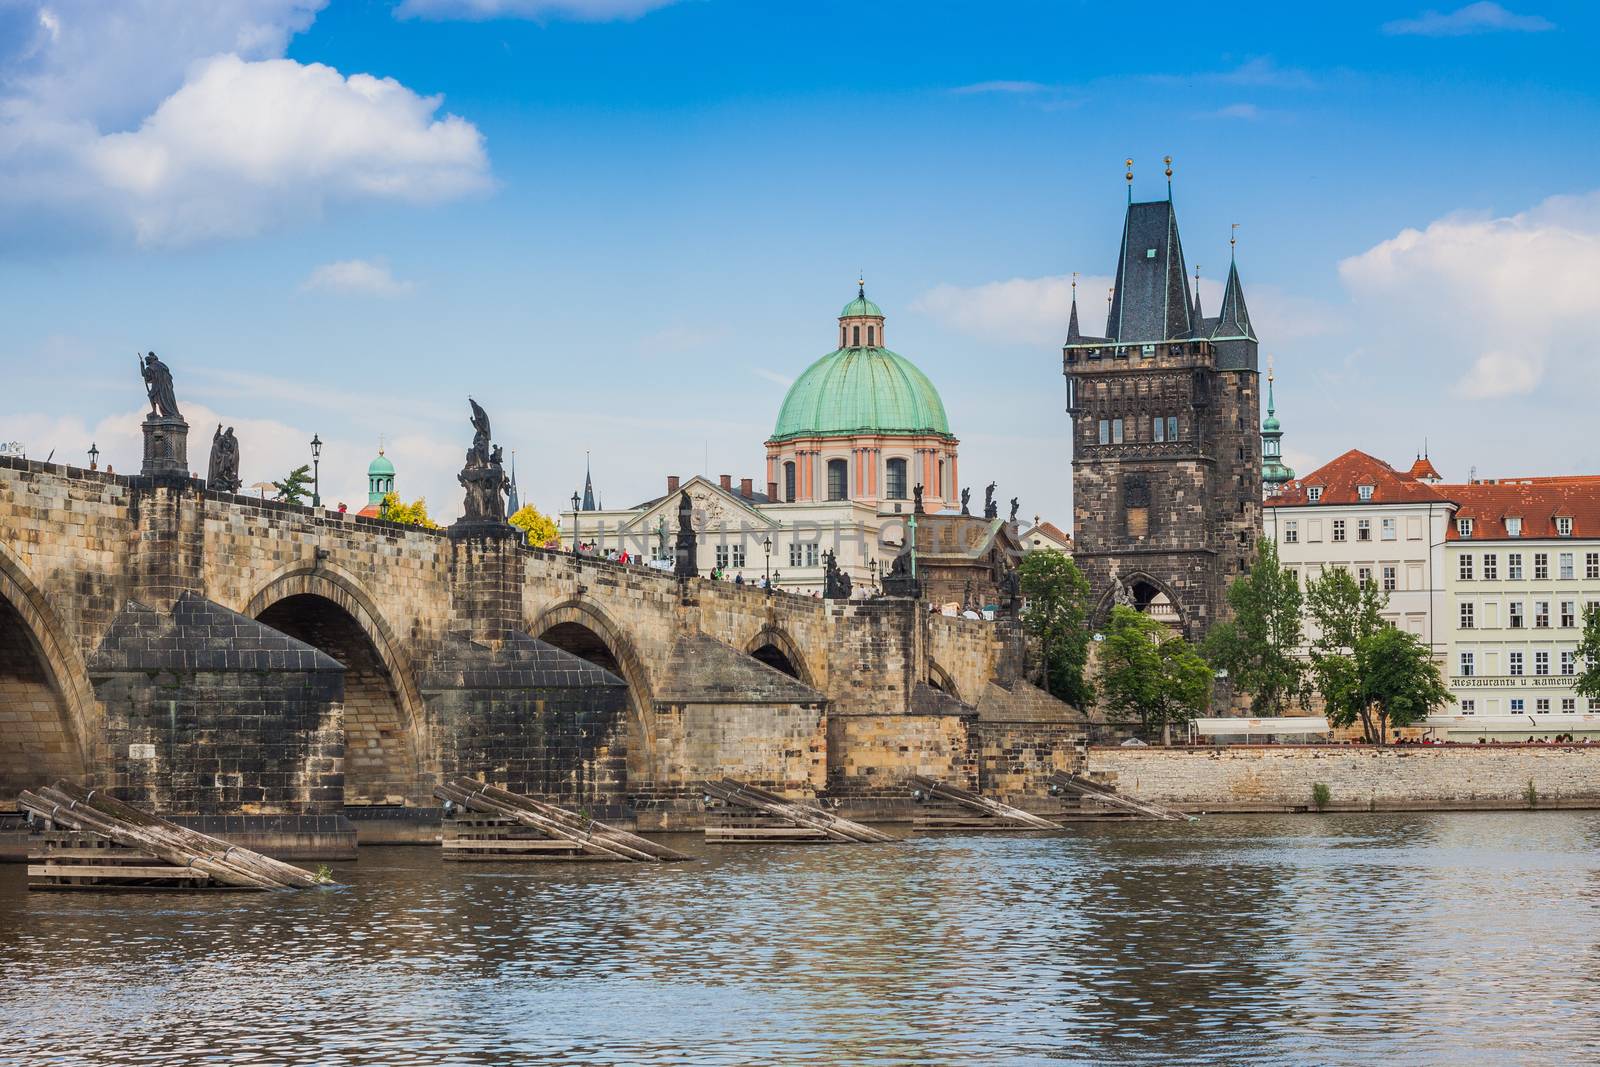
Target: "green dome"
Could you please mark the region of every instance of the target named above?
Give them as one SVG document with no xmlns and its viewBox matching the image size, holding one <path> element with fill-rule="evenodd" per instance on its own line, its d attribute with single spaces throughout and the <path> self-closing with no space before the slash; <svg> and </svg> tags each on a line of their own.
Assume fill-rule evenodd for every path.
<svg viewBox="0 0 1600 1067">
<path fill-rule="evenodd" d="M 839 318 L 858 317 L 865 316 L 883 318 L 883 312 L 875 303 L 864 297 L 864 293 L 846 304 L 840 314 Z"/>
<path fill-rule="evenodd" d="M 793 437 L 865 434 L 915 435 L 928 434 L 951 436 L 941 398 L 931 381 L 909 360 L 881 346 L 838 349 L 816 361 L 789 387 L 771 439 L 780 440 Z M 861 303 L 877 312 L 876 306 L 858 297 L 845 311 Z"/>
<path fill-rule="evenodd" d="M 1267 417 L 1263 422 L 1263 430 L 1266 432 L 1272 432 L 1280 430 L 1281 426 L 1280 422 L 1274 415 L 1269 413 Z"/>
<path fill-rule="evenodd" d="M 395 472 L 394 465 L 381 453 L 369 464 L 368 473 L 369 477 L 380 476 L 393 476 Z"/>
</svg>

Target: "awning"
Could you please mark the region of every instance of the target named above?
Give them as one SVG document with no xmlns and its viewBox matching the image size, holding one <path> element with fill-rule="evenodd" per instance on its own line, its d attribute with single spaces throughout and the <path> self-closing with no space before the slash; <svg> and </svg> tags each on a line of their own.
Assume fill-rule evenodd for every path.
<svg viewBox="0 0 1600 1067">
<path fill-rule="evenodd" d="M 1422 724 L 1428 728 L 1477 733 L 1524 733 L 1545 731 L 1600 730 L 1600 714 L 1588 713 L 1551 713 L 1495 715 L 1432 715 Z"/>
<path fill-rule="evenodd" d="M 1319 716 L 1285 716 L 1281 717 L 1246 718 L 1238 717 L 1200 718 L 1193 721 L 1193 733 L 1202 736 L 1263 735 L 1300 735 L 1322 733 L 1329 733 L 1331 729 L 1326 719 Z"/>
</svg>

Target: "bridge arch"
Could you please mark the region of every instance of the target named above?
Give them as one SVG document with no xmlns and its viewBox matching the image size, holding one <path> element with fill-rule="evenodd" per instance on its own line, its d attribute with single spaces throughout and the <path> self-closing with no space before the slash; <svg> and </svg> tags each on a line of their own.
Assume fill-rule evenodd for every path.
<svg viewBox="0 0 1600 1067">
<path fill-rule="evenodd" d="M 745 644 L 745 652 L 754 658 L 814 688 L 818 688 L 813 672 L 798 644 L 787 631 L 768 623 Z"/>
<path fill-rule="evenodd" d="M 398 638 L 358 579 L 324 561 L 319 564 L 298 563 L 274 576 L 247 604 L 244 613 L 272 628 L 321 649 L 345 666 L 345 802 L 381 803 L 397 795 L 412 803 L 427 803 L 427 797 L 416 794 L 428 761 L 427 721 L 415 671 Z"/>
<path fill-rule="evenodd" d="M 1121 575 L 1121 581 L 1131 596 L 1136 609 L 1158 620 L 1186 631 L 1188 620 L 1180 599 L 1170 584 L 1146 572 L 1136 571 Z M 1115 586 L 1102 593 L 1093 616 L 1102 623 L 1108 621 L 1114 602 Z"/>
<path fill-rule="evenodd" d="M 631 708 L 628 753 L 629 778 L 652 778 L 656 752 L 656 738 L 652 716 L 653 690 L 648 671 L 632 640 L 610 615 L 592 601 L 571 597 L 540 610 L 527 627 L 532 636 L 580 657 L 619 676 L 627 683 Z"/>
<path fill-rule="evenodd" d="M 962 698 L 953 677 L 935 661 L 929 658 L 926 683 L 934 689 L 958 700 Z"/>
<path fill-rule="evenodd" d="M 0 723 L 0 801 L 10 801 L 24 788 L 38 787 L 60 777 L 83 778 L 92 761 L 91 738 L 97 736 L 97 706 L 82 657 L 47 600 L 9 550 L 0 545 L 0 704 L 28 711 L 28 718 Z"/>
</svg>

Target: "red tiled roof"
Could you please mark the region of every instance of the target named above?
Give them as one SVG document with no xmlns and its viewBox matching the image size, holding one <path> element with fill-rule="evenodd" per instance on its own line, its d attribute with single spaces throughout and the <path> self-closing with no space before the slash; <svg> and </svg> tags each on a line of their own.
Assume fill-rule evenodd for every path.
<svg viewBox="0 0 1600 1067">
<path fill-rule="evenodd" d="M 1418 456 L 1407 473 L 1409 477 L 1420 480 L 1425 479 L 1440 480 L 1442 477 L 1427 456 Z"/>
<path fill-rule="evenodd" d="M 1311 503 L 1307 490 L 1312 487 L 1321 487 L 1319 504 L 1331 505 L 1447 502 L 1451 498 L 1434 487 L 1421 482 L 1412 474 L 1398 472 L 1388 464 L 1366 453 L 1352 449 L 1309 474 L 1285 484 L 1280 493 L 1263 502 L 1269 507 L 1302 506 Z M 1362 485 L 1373 485 L 1372 495 L 1368 501 L 1361 500 L 1358 487 Z"/>
<path fill-rule="evenodd" d="M 1047 521 L 1041 521 L 1028 532 L 1037 531 L 1063 544 L 1071 544 L 1071 537 L 1053 524 Z"/>
<path fill-rule="evenodd" d="M 1480 541 L 1509 539 L 1505 521 L 1508 516 L 1522 519 L 1520 539 L 1558 538 L 1557 517 L 1572 518 L 1571 538 L 1600 538 L 1600 476 L 1576 476 L 1506 480 L 1439 487 L 1461 505 L 1447 533 L 1447 539 Z M 1459 532 L 1459 519 L 1473 519 L 1471 537 L 1463 538 Z"/>
</svg>

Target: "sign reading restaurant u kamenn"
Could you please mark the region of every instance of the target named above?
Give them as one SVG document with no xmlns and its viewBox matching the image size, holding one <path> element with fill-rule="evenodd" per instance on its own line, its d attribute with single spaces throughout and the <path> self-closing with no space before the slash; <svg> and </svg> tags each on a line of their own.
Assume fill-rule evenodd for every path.
<svg viewBox="0 0 1600 1067">
<path fill-rule="evenodd" d="M 1532 675 L 1528 676 L 1452 676 L 1450 683 L 1451 689 L 1532 688 L 1570 688 L 1577 680 L 1575 676 L 1567 675 Z"/>
</svg>

